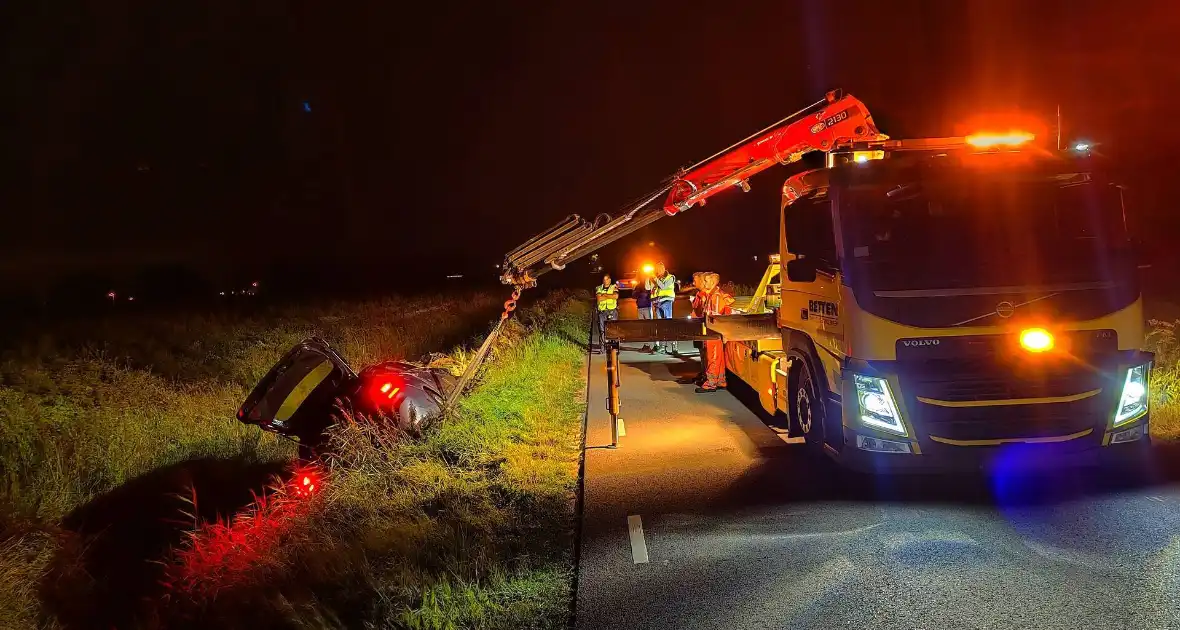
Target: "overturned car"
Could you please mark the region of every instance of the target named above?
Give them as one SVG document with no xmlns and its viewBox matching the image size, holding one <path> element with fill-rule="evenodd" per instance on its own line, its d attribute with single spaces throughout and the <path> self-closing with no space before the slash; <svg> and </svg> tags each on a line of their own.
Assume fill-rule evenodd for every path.
<svg viewBox="0 0 1180 630">
<path fill-rule="evenodd" d="M 404 361 L 387 361 L 369 366 L 356 373 L 340 355 L 323 339 L 309 337 L 290 349 L 257 384 L 237 412 L 237 420 L 297 441 L 302 459 L 313 457 L 326 447 L 326 430 L 343 415 L 360 421 L 387 424 L 390 431 L 413 432 L 442 412 L 448 394 L 458 381 L 447 369 Z"/>
</svg>

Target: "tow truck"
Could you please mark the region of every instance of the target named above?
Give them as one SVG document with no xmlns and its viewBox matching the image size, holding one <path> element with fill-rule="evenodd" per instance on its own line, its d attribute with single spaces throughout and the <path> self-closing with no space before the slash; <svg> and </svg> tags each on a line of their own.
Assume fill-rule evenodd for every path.
<svg viewBox="0 0 1180 630">
<path fill-rule="evenodd" d="M 1031 132 L 1006 129 L 959 137 L 894 139 L 878 131 L 865 104 L 835 90 L 817 102 L 674 175 L 614 217 L 602 215 L 590 222 L 572 215 L 506 255 L 501 281 L 520 290 L 535 285 L 538 277 L 664 217 L 678 215 L 730 189 L 750 190 L 749 178 L 776 165 L 791 165 L 815 151 L 824 154 L 824 166 L 791 174 L 781 186 L 779 253 L 743 314 L 692 319 L 620 321 L 607 324 L 609 410 L 618 416 L 617 344 L 627 341 L 723 339 L 729 371 L 755 389 L 766 412 L 785 414 L 792 434 L 802 437 L 811 450 L 863 471 L 978 466 L 1004 458 L 1044 461 L 1140 460 L 1150 442 L 1148 392 L 1153 356 L 1142 350 L 1144 323 L 1138 277 L 1139 253 L 1127 233 L 1121 190 L 1094 157 L 1043 146 Z"/>
</svg>

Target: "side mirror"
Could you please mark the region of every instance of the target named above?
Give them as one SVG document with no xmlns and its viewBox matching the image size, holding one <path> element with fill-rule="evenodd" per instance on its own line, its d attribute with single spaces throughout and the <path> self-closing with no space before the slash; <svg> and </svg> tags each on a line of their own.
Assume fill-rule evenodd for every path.
<svg viewBox="0 0 1180 630">
<path fill-rule="evenodd" d="M 795 258 L 787 262 L 786 267 L 786 273 L 789 281 L 803 283 L 816 281 L 817 273 L 816 267 L 811 261 L 806 258 Z"/>
</svg>

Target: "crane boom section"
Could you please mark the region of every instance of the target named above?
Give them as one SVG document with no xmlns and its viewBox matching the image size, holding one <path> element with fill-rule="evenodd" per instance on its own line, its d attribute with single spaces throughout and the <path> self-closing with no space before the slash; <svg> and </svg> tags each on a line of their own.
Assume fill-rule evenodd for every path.
<svg viewBox="0 0 1180 630">
<path fill-rule="evenodd" d="M 573 215 L 547 231 L 530 239 L 507 255 L 503 266 L 502 283 L 530 287 L 539 275 L 551 269 L 561 269 L 568 263 L 624 237 L 664 216 L 671 216 L 697 205 L 703 205 L 710 197 L 733 187 L 749 191 L 749 178 L 777 164 L 790 164 L 813 152 L 828 152 L 848 144 L 888 140 L 888 136 L 879 133 L 866 106 L 855 97 L 832 90 L 823 99 L 781 120 L 690 167 L 681 169 L 661 187 L 630 205 L 617 217 L 602 215 L 592 222 Z"/>
<path fill-rule="evenodd" d="M 815 151 L 828 151 L 848 143 L 884 140 L 888 138 L 878 131 L 866 106 L 853 96 L 829 91 L 826 98 L 786 118 L 695 165 L 677 174 L 663 208 L 669 216 L 698 205 L 702 205 L 712 196 L 734 187 L 749 190 L 748 178 L 778 164 L 790 164 Z"/>
</svg>

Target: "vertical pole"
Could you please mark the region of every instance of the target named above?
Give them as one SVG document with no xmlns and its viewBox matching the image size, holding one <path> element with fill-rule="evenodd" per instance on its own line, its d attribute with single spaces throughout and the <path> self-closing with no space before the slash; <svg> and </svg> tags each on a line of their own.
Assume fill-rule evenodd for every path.
<svg viewBox="0 0 1180 630">
<path fill-rule="evenodd" d="M 619 440 L 618 421 L 618 415 L 620 410 L 619 391 L 619 374 L 618 357 L 619 347 L 618 342 L 611 342 L 607 347 L 606 370 L 608 385 L 607 409 L 611 417 L 611 430 L 612 440 L 610 448 L 617 448 Z"/>
<path fill-rule="evenodd" d="M 1062 148 L 1061 142 L 1062 128 L 1061 111 L 1061 107 L 1059 103 L 1057 106 L 1056 118 L 1057 116 L 1057 149 L 1059 152 Z"/>
<path fill-rule="evenodd" d="M 621 384 L 621 372 L 619 364 L 619 356 L 620 346 L 618 341 L 612 342 L 611 347 L 613 352 L 615 369 L 614 370 L 614 385 L 617 391 Z"/>
</svg>

